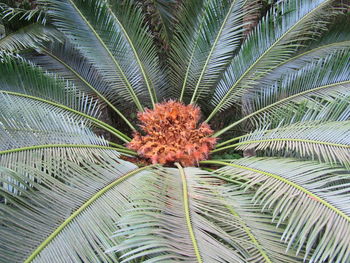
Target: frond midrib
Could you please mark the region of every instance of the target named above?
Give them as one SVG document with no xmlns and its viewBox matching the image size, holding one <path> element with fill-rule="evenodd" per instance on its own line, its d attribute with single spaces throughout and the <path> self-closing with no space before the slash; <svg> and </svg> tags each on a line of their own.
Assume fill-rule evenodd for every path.
<svg viewBox="0 0 350 263">
<path fill-rule="evenodd" d="M 100 145 L 95 145 L 75 144 L 46 144 L 44 145 L 36 145 L 23 147 L 6 150 L 0 151 L 0 155 L 8 154 L 18 152 L 29 151 L 38 149 L 55 148 L 85 148 L 100 149 L 113 150 L 129 154 L 136 154 L 131 151 L 126 149 Z"/>
<path fill-rule="evenodd" d="M 323 45 L 313 49 L 309 50 L 306 51 L 288 59 L 285 61 L 284 61 L 268 71 L 266 72 L 269 73 L 273 71 L 273 70 L 286 64 L 294 60 L 296 60 L 304 56 L 314 53 L 323 49 L 327 49 L 333 47 L 348 45 L 350 46 L 350 40 L 343 40 L 345 41 L 331 43 L 329 44 Z"/>
<path fill-rule="evenodd" d="M 234 209 L 230 206 L 226 205 L 226 207 L 234 216 L 239 218 L 239 221 L 244 230 L 247 234 L 248 236 L 255 245 L 258 250 L 265 260 L 266 262 L 271 263 L 273 262 L 271 260 L 263 248 L 258 240 L 256 239 L 251 230 L 245 223 L 243 219 L 240 217 L 238 213 L 234 211 Z"/>
<path fill-rule="evenodd" d="M 316 144 L 320 144 L 328 146 L 346 148 L 350 148 L 350 145 L 336 143 L 326 142 L 328 141 L 315 140 L 303 139 L 291 138 L 285 137 L 287 138 L 278 138 L 251 140 L 246 141 L 237 143 L 235 144 L 224 147 L 218 148 L 213 150 L 212 153 L 216 152 L 235 147 L 242 145 L 250 144 L 255 143 L 271 142 L 284 141 L 288 141 L 305 143 Z"/>
<path fill-rule="evenodd" d="M 202 263 L 203 262 L 201 257 L 196 238 L 194 232 L 191 219 L 189 204 L 188 191 L 187 183 L 185 173 L 183 168 L 180 164 L 176 163 L 175 164 L 179 170 L 180 176 L 181 176 L 183 195 L 183 205 L 185 214 L 186 222 L 189 233 L 193 246 L 194 250 L 198 263 Z"/>
<path fill-rule="evenodd" d="M 135 56 L 137 62 L 140 68 L 148 90 L 153 108 L 157 102 L 156 92 L 155 94 L 154 88 L 152 88 L 150 84 L 144 68 L 144 66 L 140 59 L 138 54 L 127 32 L 122 24 L 111 9 L 110 8 L 109 6 L 106 6 L 110 12 L 110 14 L 114 17 L 116 22 L 117 22 L 121 29 Z"/>
<path fill-rule="evenodd" d="M 258 240 L 256 239 L 251 230 L 247 225 L 241 216 L 235 211 L 233 207 L 227 204 L 224 204 L 231 214 L 237 218 L 238 218 L 239 222 L 246 233 L 252 242 L 253 242 L 260 253 L 266 261 L 268 263 L 272 263 L 271 259 L 269 257 L 263 248 Z M 231 180 L 221 176 L 219 176 L 215 175 L 219 178 L 229 182 L 236 183 L 231 181 Z M 221 196 L 220 195 L 220 199 L 224 200 L 225 199 Z M 214 193 L 217 194 L 219 193 Z"/>
<path fill-rule="evenodd" d="M 191 67 L 192 61 L 194 57 L 195 52 L 199 38 L 199 32 L 201 31 L 204 24 L 203 22 L 205 18 L 204 14 L 206 9 L 207 9 L 208 0 L 205 1 L 203 8 L 202 6 L 202 11 L 201 16 L 200 25 L 196 31 L 195 32 L 195 33 L 197 37 L 192 49 L 190 58 L 188 62 L 188 66 L 187 66 L 185 75 L 182 86 L 181 91 L 180 98 L 179 96 L 179 101 L 182 101 L 185 93 L 186 86 L 189 73 Z"/>
<path fill-rule="evenodd" d="M 150 168 L 150 166 L 146 166 L 146 167 L 139 168 L 132 171 L 120 177 L 96 193 L 73 213 L 61 224 L 56 228 L 54 232 L 49 235 L 29 256 L 24 262 L 24 263 L 28 263 L 33 261 L 51 241 L 62 232 L 64 228 L 70 223 L 95 201 L 100 197 L 117 185 L 132 176 L 140 172 L 149 168 Z"/>
</svg>

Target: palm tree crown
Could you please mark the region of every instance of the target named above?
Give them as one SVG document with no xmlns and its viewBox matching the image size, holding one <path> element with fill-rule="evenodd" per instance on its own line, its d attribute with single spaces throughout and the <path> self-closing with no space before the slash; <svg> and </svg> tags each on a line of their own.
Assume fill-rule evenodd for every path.
<svg viewBox="0 0 350 263">
<path fill-rule="evenodd" d="M 344 0 L 292 0 L 270 1 L 240 0 L 167 0 L 148 1 L 126 0 L 37 0 L 37 10 L 26 11 L 0 4 L 0 187 L 0 262 L 235 262 L 239 263 L 282 262 L 350 262 L 350 45 L 349 8 Z M 10 31 L 9 24 L 17 18 L 24 23 L 17 31 Z"/>
</svg>

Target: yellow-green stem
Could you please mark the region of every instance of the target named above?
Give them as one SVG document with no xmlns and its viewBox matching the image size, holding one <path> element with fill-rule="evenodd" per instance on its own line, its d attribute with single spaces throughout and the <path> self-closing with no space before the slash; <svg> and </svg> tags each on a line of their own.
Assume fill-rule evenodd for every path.
<svg viewBox="0 0 350 263">
<path fill-rule="evenodd" d="M 193 246 L 194 250 L 198 263 L 203 263 L 200 253 L 196 239 L 193 229 L 192 225 L 191 220 L 189 205 L 187 182 L 184 170 L 179 163 L 175 163 L 180 172 L 181 180 L 182 180 L 183 192 L 183 198 L 185 214 L 187 226 L 190 236 Z"/>
</svg>

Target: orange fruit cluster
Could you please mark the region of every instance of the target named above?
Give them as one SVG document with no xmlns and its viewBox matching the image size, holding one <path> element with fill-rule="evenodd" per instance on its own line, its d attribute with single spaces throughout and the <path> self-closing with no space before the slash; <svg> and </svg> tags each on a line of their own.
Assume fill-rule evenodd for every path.
<svg viewBox="0 0 350 263">
<path fill-rule="evenodd" d="M 216 138 L 209 137 L 214 133 L 208 124 L 204 123 L 197 125 L 201 115 L 199 107 L 191 105 L 185 105 L 179 102 L 171 101 L 156 104 L 154 110 L 147 109 L 143 112 L 138 113 L 138 118 L 142 124 L 139 126 L 147 134 L 145 135 L 135 131 L 133 140 L 127 144 L 127 148 L 137 151 L 139 155 L 150 160 L 154 164 L 169 164 L 177 162 L 184 166 L 192 166 L 196 164 L 201 160 L 207 159 L 210 152 L 216 143 Z"/>
</svg>

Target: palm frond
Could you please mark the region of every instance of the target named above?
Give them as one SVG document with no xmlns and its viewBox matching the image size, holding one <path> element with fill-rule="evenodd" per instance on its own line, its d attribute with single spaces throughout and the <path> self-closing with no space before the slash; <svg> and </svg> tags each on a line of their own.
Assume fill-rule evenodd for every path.
<svg viewBox="0 0 350 263">
<path fill-rule="evenodd" d="M 299 51 L 296 55 L 289 59 L 283 62 L 279 65 L 263 78 L 259 81 L 259 85 L 268 86 L 273 85 L 277 81 L 287 72 L 297 71 L 298 70 L 311 62 L 315 62 L 318 60 L 323 59 L 330 55 L 341 51 L 345 52 L 350 49 L 350 30 L 348 26 L 350 22 L 350 17 L 337 17 L 337 20 L 339 20 L 339 24 L 330 28 L 328 32 L 315 42 L 311 44 Z"/>
<path fill-rule="evenodd" d="M 255 131 L 241 139 L 240 142 L 236 144 L 237 149 L 241 150 L 245 150 L 253 148 L 257 150 L 269 150 L 270 154 L 277 154 L 287 156 L 293 156 L 303 158 L 309 158 L 316 159 L 323 162 L 327 162 L 335 164 L 340 164 L 349 167 L 350 163 L 350 121 L 344 121 L 342 122 L 331 122 L 321 123 L 317 122 L 303 123 L 299 123 L 281 127 L 276 129 Z"/>
<path fill-rule="evenodd" d="M 226 176 L 231 179 L 246 179 L 245 189 L 256 189 L 255 202 L 273 210 L 274 214 L 273 219 L 277 224 L 286 223 L 282 240 L 288 244 L 288 248 L 294 248 L 298 250 L 305 248 L 305 255 L 310 257 L 309 262 L 348 262 L 350 258 L 350 239 L 350 226 L 349 177 L 342 168 L 334 168 L 316 163 L 307 161 L 302 162 L 291 159 L 263 158 L 245 158 L 234 161 L 218 171 L 222 176 Z"/>
<path fill-rule="evenodd" d="M 50 72 L 52 72 L 74 83 L 74 86 L 81 91 L 92 96 L 97 96 L 99 99 L 99 104 L 106 104 L 119 115 L 128 126 L 133 130 L 136 130 L 129 121 L 119 109 L 124 108 L 130 109 L 131 105 L 127 103 L 122 104 L 118 99 L 120 99 L 114 91 L 110 89 L 109 84 L 104 80 L 96 69 L 79 51 L 79 50 L 66 39 L 60 43 L 56 42 L 50 43 L 46 43 L 37 48 L 39 52 L 34 52 L 23 54 L 21 55 L 29 60 Z"/>
<path fill-rule="evenodd" d="M 113 12 L 108 4 L 104 1 L 100 0 L 96 1 L 68 0 L 63 1 L 49 0 L 41 0 L 42 4 L 47 4 L 50 8 L 49 15 L 53 20 L 54 25 L 58 27 L 82 53 L 98 69 L 110 86 L 110 89 L 116 93 L 126 101 L 133 101 L 140 111 L 143 109 L 140 100 L 153 103 L 157 100 L 155 88 L 157 81 L 161 79 L 158 64 L 157 54 L 152 42 L 151 36 L 148 34 L 147 29 L 143 24 L 143 17 L 139 9 L 132 5 L 129 0 L 123 7 L 118 8 L 117 12 Z M 129 17 L 133 17 L 133 19 L 126 19 Z"/>
<path fill-rule="evenodd" d="M 42 9 L 36 8 L 28 10 L 20 8 L 15 8 L 8 5 L 4 3 L 0 3 L 0 15 L 4 20 L 9 21 L 20 21 L 37 22 L 41 24 L 46 24 L 46 14 L 44 10 Z"/>
<path fill-rule="evenodd" d="M 214 178 L 208 173 L 196 168 L 187 168 L 183 169 L 179 166 L 179 170 L 167 168 L 156 171 L 153 176 L 148 177 L 143 188 L 131 203 L 135 205 L 129 209 L 117 224 L 119 229 L 114 236 L 119 237 L 127 237 L 123 242 L 107 251 L 122 251 L 123 255 L 121 259 L 125 262 L 142 258 L 144 262 L 251 262 L 272 262 L 276 259 L 282 259 L 286 262 L 301 262 L 302 258 L 294 257 L 289 254 L 284 253 L 283 245 L 278 241 L 282 232 L 278 227 L 270 231 L 259 230 L 266 224 L 266 216 L 258 211 L 262 208 L 250 204 L 249 194 L 244 195 L 238 188 L 228 187 L 220 180 Z M 243 219 L 254 215 L 254 220 L 247 225 Z"/>
<path fill-rule="evenodd" d="M 339 97 L 331 100 L 332 101 L 322 100 L 317 101 L 313 100 L 308 100 L 298 104 L 291 104 L 287 107 L 278 108 L 273 112 L 275 119 L 268 115 L 259 117 L 254 124 L 256 131 L 265 131 L 269 129 L 280 129 L 285 126 L 288 126 L 292 124 L 308 125 L 316 123 L 335 122 L 342 122 L 350 120 L 350 96 L 343 96 L 339 95 Z M 231 143 L 250 135 L 248 133 L 244 135 L 223 141 L 216 145 L 217 148 L 212 152 L 222 151 L 229 148 L 236 147 L 236 145 Z M 231 145 L 225 146 L 227 144 Z"/>
<path fill-rule="evenodd" d="M 62 42 L 54 42 L 44 43 L 34 51 L 28 52 L 22 52 L 20 55 L 32 63 L 44 69 L 48 72 L 53 72 L 57 75 L 73 83 L 77 89 L 91 95 L 94 94 L 93 89 L 100 90 L 101 93 L 106 93 L 109 85 L 103 81 L 91 63 L 90 64 L 75 47 L 65 38 Z M 116 103 L 114 102 L 111 95 L 110 99 L 111 103 Z M 100 103 L 103 103 L 102 99 Z"/>
<path fill-rule="evenodd" d="M 329 20 L 335 14 L 337 9 L 332 8 L 333 1 L 329 0 L 319 0 L 315 1 L 295 0 L 293 1 L 282 1 L 278 4 L 274 5 L 272 10 L 265 16 L 243 44 L 241 49 L 232 61 L 224 74 L 222 79 L 218 84 L 212 99 L 211 104 L 215 107 L 207 119 L 208 121 L 218 112 L 228 108 L 238 101 L 244 92 L 255 86 L 257 81 L 283 62 L 293 56 L 297 49 L 302 46 L 303 42 L 308 39 L 314 39 L 320 32 L 324 31 Z"/>
<path fill-rule="evenodd" d="M 201 12 L 196 12 L 197 19 L 193 25 L 188 23 L 190 19 L 191 23 L 193 18 L 189 17 L 194 10 L 186 10 L 187 13 L 183 14 L 184 20 L 180 17 L 179 23 L 176 27 L 171 47 L 171 63 L 173 67 L 172 77 L 174 84 L 180 91 L 180 100 L 183 100 L 185 95 L 191 96 L 190 103 L 197 101 L 200 98 L 207 95 L 232 57 L 235 50 L 238 46 L 243 36 L 242 32 L 244 31 L 242 21 L 246 11 L 248 11 L 243 9 L 247 1 L 245 0 L 236 0 L 231 2 L 227 1 L 204 1 Z"/>
<path fill-rule="evenodd" d="M 11 33 L 0 39 L 0 49 L 3 51 L 7 51 L 11 52 L 18 51 L 30 48 L 34 48 L 44 41 L 58 40 L 60 36 L 60 32 L 53 28 L 48 26 L 44 26 L 39 24 L 31 24 L 21 28 L 15 32 Z"/>
<path fill-rule="evenodd" d="M 21 97 L 14 96 L 6 94 L 0 94 L 0 143 L 0 150 L 5 150 L 28 146 L 48 144 L 85 144 L 106 145 L 107 143 L 104 139 L 97 136 L 88 128 L 89 122 L 80 116 L 40 102 Z"/>
<path fill-rule="evenodd" d="M 272 122 L 279 123 L 282 118 L 286 118 L 286 115 L 280 115 L 283 110 L 290 108 L 296 108 L 303 104 L 310 105 L 303 108 L 305 110 L 295 111 L 302 115 L 308 113 L 307 109 L 311 107 L 316 103 L 325 104 L 349 95 L 350 75 L 350 50 L 345 50 L 330 55 L 323 59 L 309 64 L 297 71 L 284 76 L 277 82 L 273 86 L 263 87 L 259 90 L 250 94 L 246 98 L 245 111 L 251 113 L 238 121 L 229 125 L 222 130 L 216 133 L 216 137 L 246 120 L 251 120 L 252 124 L 258 123 L 260 119 L 264 118 Z"/>
<path fill-rule="evenodd" d="M 58 148 L 55 156 L 45 151 L 35 152 L 25 155 L 29 160 L 25 160 L 23 153 L 13 153 L 6 158 L 12 160 L 10 167 L 4 167 L 0 156 L 1 184 L 7 183 L 6 187 L 0 187 L 0 195 L 2 199 L 0 210 L 2 221 L 0 228 L 1 235 L 7 237 L 5 242 L 2 238 L 0 247 L 1 255 L 0 262 L 53 262 L 81 262 L 118 262 L 116 255 L 108 255 L 104 253 L 105 249 L 116 244 L 113 240 L 109 238 L 113 230 L 113 225 L 129 202 L 129 196 L 133 195 L 141 185 L 144 168 L 138 169 L 132 164 L 119 159 L 118 152 L 111 150 L 92 149 L 88 152 L 69 148 L 67 152 L 73 160 L 62 155 Z M 9 185 L 15 188 L 17 192 L 7 190 Z M 57 257 L 64 250 L 65 254 Z"/>
<path fill-rule="evenodd" d="M 18 56 L 5 53 L 1 53 L 0 56 L 0 94 L 8 94 L 42 102 L 48 104 L 48 108 L 54 106 L 58 109 L 65 110 L 79 116 L 89 122 L 91 122 L 100 127 L 108 130 L 122 140 L 127 142 L 129 138 L 116 129 L 104 123 L 98 119 L 100 113 L 98 100 L 88 96 L 78 90 L 70 83 L 52 74 L 46 73 L 41 69 L 35 66 Z"/>
</svg>

